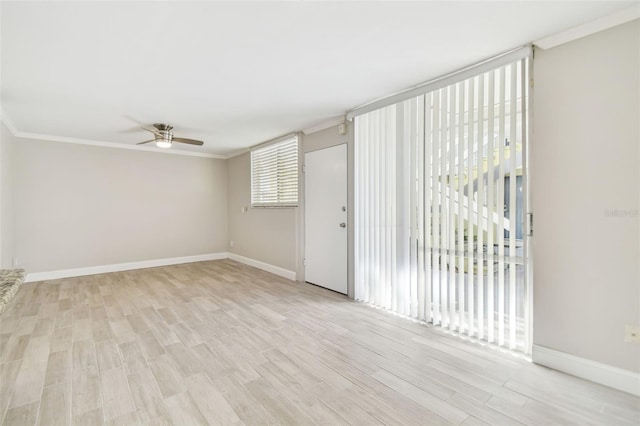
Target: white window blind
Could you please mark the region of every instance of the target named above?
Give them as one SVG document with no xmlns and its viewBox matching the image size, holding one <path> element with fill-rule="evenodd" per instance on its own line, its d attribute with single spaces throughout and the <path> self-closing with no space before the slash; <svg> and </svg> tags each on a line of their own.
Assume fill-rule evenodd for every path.
<svg viewBox="0 0 640 426">
<path fill-rule="evenodd" d="M 261 207 L 292 207 L 298 205 L 298 137 L 293 137 L 263 147 L 259 147 L 251 151 L 251 200 L 252 206 Z"/>
<path fill-rule="evenodd" d="M 526 203 L 526 165 L 528 74 L 528 58 L 525 57 L 429 92 L 355 117 L 355 298 L 480 340 L 528 353 L 531 347 L 531 290 L 527 279 L 524 222 Z"/>
</svg>

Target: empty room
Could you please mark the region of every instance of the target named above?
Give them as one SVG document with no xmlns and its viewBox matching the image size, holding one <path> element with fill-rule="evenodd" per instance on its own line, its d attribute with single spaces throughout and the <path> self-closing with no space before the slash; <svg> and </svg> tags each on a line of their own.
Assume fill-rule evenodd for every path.
<svg viewBox="0 0 640 426">
<path fill-rule="evenodd" d="M 0 425 L 640 425 L 640 2 L 636 1 L 53 1 L 1 1 L 0 11 Z"/>
</svg>

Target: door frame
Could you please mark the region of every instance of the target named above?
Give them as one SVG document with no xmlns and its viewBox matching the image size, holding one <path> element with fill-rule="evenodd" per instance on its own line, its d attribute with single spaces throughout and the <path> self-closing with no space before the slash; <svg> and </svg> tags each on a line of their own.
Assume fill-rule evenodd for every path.
<svg viewBox="0 0 640 426">
<path fill-rule="evenodd" d="M 306 178 L 310 171 L 308 162 L 313 161 L 316 168 L 321 168 L 314 173 L 314 188 L 324 191 L 327 187 L 321 183 L 327 178 L 336 186 L 335 191 L 342 193 L 345 198 L 340 197 L 339 206 L 343 206 L 344 212 L 336 217 L 336 229 L 332 231 L 333 226 L 326 221 L 324 208 L 327 200 L 322 197 L 314 196 L 314 204 L 319 211 L 319 217 L 317 211 L 312 214 L 307 215 L 307 209 L 310 199 L 305 198 L 304 259 L 308 262 L 304 265 L 305 273 L 305 282 L 335 291 L 341 294 L 347 295 L 349 287 L 348 282 L 349 257 L 348 252 L 348 228 L 340 231 L 340 241 L 335 241 L 331 238 L 325 241 L 322 236 L 324 232 L 318 234 L 315 227 L 308 228 L 307 219 L 312 220 L 323 229 L 327 225 L 326 231 L 330 233 L 337 231 L 338 222 L 348 222 L 348 187 L 347 183 L 348 167 L 348 148 L 346 143 L 339 143 L 328 146 L 324 146 L 317 149 L 309 150 L 304 153 L 305 161 L 303 172 L 305 176 L 305 196 L 308 189 Z M 325 277 L 328 281 L 325 282 L 322 276 L 327 273 L 323 268 L 317 268 L 324 263 L 315 263 L 314 271 L 320 276 L 308 277 L 307 273 L 310 266 L 307 250 L 312 248 L 316 250 L 322 247 L 327 248 L 325 244 L 309 246 L 312 241 L 306 239 L 311 232 L 321 239 L 317 243 L 324 241 L 329 244 L 331 251 L 344 250 L 345 257 L 335 258 L 335 268 L 329 268 L 335 270 L 344 268 L 344 274 L 335 275 L 331 273 Z M 345 166 L 339 174 L 345 173 L 337 179 L 333 176 L 325 175 L 327 168 L 333 170 L 333 160 Z M 334 192 L 333 188 L 329 193 L 324 194 L 331 197 Z M 326 215 L 332 215 L 332 211 L 326 211 Z M 323 253 L 315 253 L 323 258 Z M 309 282 L 309 278 L 316 279 Z M 328 265 L 333 264 L 331 259 Z M 319 183 L 322 189 L 317 187 Z M 319 182 L 318 178 L 322 178 Z"/>
<path fill-rule="evenodd" d="M 353 126 L 351 121 L 344 121 L 326 129 L 327 131 L 333 129 L 337 135 L 328 141 L 324 140 L 319 143 L 311 140 L 316 133 L 300 133 L 299 165 L 299 205 L 296 220 L 296 280 L 305 284 L 305 268 L 303 263 L 305 256 L 305 208 L 306 204 L 305 191 L 306 183 L 304 169 L 305 154 L 311 152 L 339 145 L 346 144 L 347 148 L 347 297 L 354 299 L 354 261 L 353 257 L 354 249 L 354 216 L 353 212 L 354 206 L 353 191 L 354 185 L 353 156 L 354 152 L 353 135 Z M 348 130 L 345 135 L 338 135 L 338 124 L 344 124 Z"/>
</svg>

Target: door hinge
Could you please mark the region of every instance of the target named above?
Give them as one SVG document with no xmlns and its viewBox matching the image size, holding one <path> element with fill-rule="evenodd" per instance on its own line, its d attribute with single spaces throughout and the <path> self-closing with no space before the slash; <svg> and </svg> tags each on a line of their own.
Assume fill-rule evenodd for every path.
<svg viewBox="0 0 640 426">
<path fill-rule="evenodd" d="M 302 173 L 306 173 L 306 165 L 302 165 Z"/>
<path fill-rule="evenodd" d="M 302 262 L 304 267 L 305 266 L 307 265 L 306 258 L 304 258 Z"/>
<path fill-rule="evenodd" d="M 527 234 L 529 236 L 533 236 L 533 213 L 527 213 L 527 223 L 528 227 Z"/>
</svg>

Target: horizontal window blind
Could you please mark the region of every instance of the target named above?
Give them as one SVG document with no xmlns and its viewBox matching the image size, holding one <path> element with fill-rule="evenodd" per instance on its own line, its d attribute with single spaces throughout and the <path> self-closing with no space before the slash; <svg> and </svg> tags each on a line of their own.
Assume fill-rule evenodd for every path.
<svg viewBox="0 0 640 426">
<path fill-rule="evenodd" d="M 251 151 L 251 198 L 252 206 L 261 207 L 286 207 L 297 206 L 298 202 L 298 137 L 293 137 L 264 147 L 260 147 Z"/>
<path fill-rule="evenodd" d="M 524 57 L 494 69 L 421 95 L 355 117 L 355 298 L 480 340 L 529 354 L 531 346 L 531 329 L 530 290 L 526 272 L 524 220 L 525 203 L 528 76 L 528 58 Z"/>
</svg>

